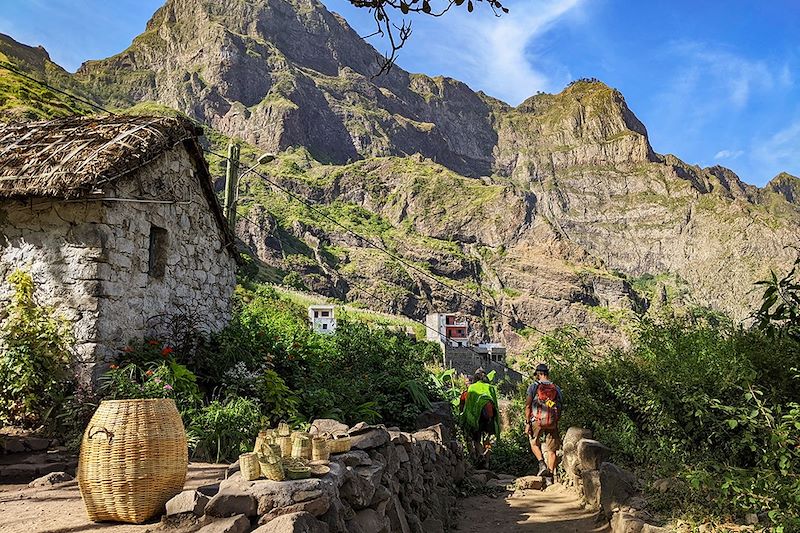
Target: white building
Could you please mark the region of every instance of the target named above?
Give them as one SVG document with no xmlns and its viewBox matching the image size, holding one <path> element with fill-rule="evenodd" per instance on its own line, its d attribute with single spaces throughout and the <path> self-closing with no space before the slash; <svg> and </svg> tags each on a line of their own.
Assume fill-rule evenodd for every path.
<svg viewBox="0 0 800 533">
<path fill-rule="evenodd" d="M 425 337 L 429 340 L 453 347 L 468 346 L 469 325 L 466 318 L 462 315 L 454 313 L 431 313 L 426 316 L 427 333 Z"/>
<path fill-rule="evenodd" d="M 309 319 L 313 330 L 318 333 L 323 334 L 330 334 L 334 333 L 336 329 L 335 308 L 333 305 L 313 305 L 308 308 Z"/>
</svg>

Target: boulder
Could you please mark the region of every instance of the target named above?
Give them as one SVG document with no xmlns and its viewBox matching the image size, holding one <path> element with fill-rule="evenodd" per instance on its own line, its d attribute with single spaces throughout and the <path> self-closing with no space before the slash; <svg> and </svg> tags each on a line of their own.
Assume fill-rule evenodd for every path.
<svg viewBox="0 0 800 533">
<path fill-rule="evenodd" d="M 47 487 L 62 483 L 68 482 L 74 480 L 73 476 L 65 472 L 52 472 L 30 482 L 27 487 L 34 488 L 38 488 Z"/>
<path fill-rule="evenodd" d="M 257 516 L 258 502 L 254 495 L 231 486 L 224 486 L 207 504 L 205 508 L 205 513 L 210 516 L 219 517 L 228 517 L 236 515 L 244 515 L 248 517 Z"/>
<path fill-rule="evenodd" d="M 235 473 L 240 472 L 240 467 L 239 460 L 237 460 L 237 461 L 228 466 L 227 471 L 226 469 L 225 479 L 231 478 Z"/>
<path fill-rule="evenodd" d="M 624 512 L 618 512 L 613 515 L 610 524 L 612 533 L 641 533 L 645 523 L 643 520 L 630 513 Z"/>
<path fill-rule="evenodd" d="M 312 422 L 309 432 L 313 435 L 320 434 L 327 434 L 333 436 L 342 436 L 348 434 L 348 426 L 333 419 L 319 419 Z"/>
<path fill-rule="evenodd" d="M 389 430 L 390 435 L 391 443 L 396 444 L 410 444 L 412 441 L 412 437 L 410 433 L 403 432 L 398 429 Z"/>
<path fill-rule="evenodd" d="M 386 516 L 390 522 L 390 531 L 397 533 L 411 533 L 405 511 L 400 502 L 398 496 L 394 495 L 389 500 L 386 512 Z"/>
<path fill-rule="evenodd" d="M 528 489 L 539 490 L 543 488 L 545 482 L 543 477 L 539 476 L 524 476 L 516 479 L 516 488 L 519 490 L 524 490 Z"/>
<path fill-rule="evenodd" d="M 258 502 L 257 513 L 263 515 L 269 512 L 274 508 L 284 508 L 302 502 L 318 498 L 324 493 L 321 479 L 312 478 L 300 480 L 289 480 L 281 482 L 266 480 L 242 481 L 235 485 L 225 485 L 231 488 L 244 491 L 253 496 Z"/>
<path fill-rule="evenodd" d="M 581 473 L 582 487 L 583 496 L 587 507 L 595 511 L 600 510 L 600 474 L 599 470 L 589 470 Z"/>
<path fill-rule="evenodd" d="M 616 507 L 621 506 L 626 503 L 628 499 L 636 493 L 636 479 L 633 474 L 610 463 L 606 462 L 601 465 L 599 470 L 600 492 L 600 505 L 603 511 L 608 514 Z"/>
<path fill-rule="evenodd" d="M 611 450 L 598 441 L 584 438 L 579 441 L 576 446 L 577 464 L 580 471 L 598 470 L 601 464 L 608 458 Z"/>
<path fill-rule="evenodd" d="M 250 521 L 245 515 L 237 515 L 229 517 L 215 520 L 199 529 L 196 533 L 247 533 L 250 529 Z"/>
<path fill-rule="evenodd" d="M 365 465 L 371 465 L 372 461 L 368 454 L 361 450 L 352 450 L 342 454 L 338 454 L 331 457 L 331 460 L 342 464 L 349 467 Z"/>
<path fill-rule="evenodd" d="M 348 529 L 353 532 L 364 533 L 389 533 L 390 527 L 389 519 L 381 516 L 378 512 L 372 509 L 366 509 L 358 511 L 348 525 Z"/>
<path fill-rule="evenodd" d="M 381 446 L 389 442 L 390 438 L 389 432 L 384 427 L 374 427 L 362 432 L 350 435 L 352 449 L 361 450 L 376 448 Z"/>
<path fill-rule="evenodd" d="M 166 515 L 169 516 L 186 513 L 192 513 L 197 516 L 202 516 L 209 501 L 209 497 L 197 490 L 185 490 L 180 493 L 169 500 L 166 504 Z"/>
<path fill-rule="evenodd" d="M 47 450 L 50 445 L 50 439 L 32 437 L 28 437 L 24 439 L 23 444 L 25 448 L 31 451 L 43 451 Z"/>
<path fill-rule="evenodd" d="M 444 533 L 444 524 L 440 520 L 430 517 L 422 522 L 422 528 L 425 533 Z"/>
<path fill-rule="evenodd" d="M 374 496 L 383 474 L 384 466 L 377 464 L 355 467 L 352 471 L 354 475 L 345 482 L 340 489 L 340 495 L 343 500 L 355 509 L 359 509 L 368 507 Z"/>
<path fill-rule="evenodd" d="M 319 517 L 328 512 L 331 507 L 331 498 L 327 494 L 323 494 L 316 498 L 282 507 L 276 507 L 260 517 L 259 524 L 266 524 L 278 517 L 283 515 L 303 512 Z"/>
<path fill-rule="evenodd" d="M 413 438 L 417 441 L 429 441 L 436 444 L 443 444 L 446 440 L 446 430 L 440 423 L 420 430 L 414 433 L 413 434 Z"/>
<path fill-rule="evenodd" d="M 327 524 L 319 521 L 311 514 L 307 512 L 296 512 L 279 516 L 273 519 L 264 525 L 256 529 L 253 533 L 328 533 L 329 529 Z"/>
<path fill-rule="evenodd" d="M 569 427 L 562 441 L 562 448 L 565 455 L 574 451 L 575 451 L 577 443 L 582 439 L 592 439 L 592 433 L 589 429 L 577 427 Z"/>
</svg>

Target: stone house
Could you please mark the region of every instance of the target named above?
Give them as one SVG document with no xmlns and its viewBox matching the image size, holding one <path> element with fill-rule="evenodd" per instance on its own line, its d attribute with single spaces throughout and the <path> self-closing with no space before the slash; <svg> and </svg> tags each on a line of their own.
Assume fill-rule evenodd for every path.
<svg viewBox="0 0 800 533">
<path fill-rule="evenodd" d="M 202 132 L 185 119 L 154 117 L 108 116 L 67 118 L 54 121 L 0 125 L 0 320 L 11 289 L 5 281 L 15 268 L 29 271 L 37 284 L 37 298 L 73 322 L 77 357 L 87 370 L 108 359 L 130 340 L 158 334 L 157 325 L 177 316 L 189 316 L 208 332 L 221 329 L 229 319 L 230 300 L 235 284 L 236 254 L 233 237 L 214 193 L 213 183 L 197 137 Z"/>
</svg>

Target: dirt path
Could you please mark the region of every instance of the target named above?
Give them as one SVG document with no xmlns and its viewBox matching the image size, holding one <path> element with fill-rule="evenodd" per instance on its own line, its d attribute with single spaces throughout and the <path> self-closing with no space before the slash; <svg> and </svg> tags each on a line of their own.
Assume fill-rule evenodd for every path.
<svg viewBox="0 0 800 533">
<path fill-rule="evenodd" d="M 457 530 L 460 533 L 581 533 L 591 532 L 606 533 L 610 531 L 606 523 L 597 523 L 594 513 L 585 510 L 574 493 L 557 484 L 544 491 L 528 490 L 502 494 L 494 498 L 486 495 L 472 497 L 461 501 L 460 518 Z"/>
<path fill-rule="evenodd" d="M 28 489 L 25 485 L 19 486 L 4 485 L 0 491 L 0 533 L 89 533 L 93 532 L 112 533 L 144 533 L 155 530 L 158 525 L 160 516 L 151 522 L 140 525 L 101 523 L 93 523 L 88 520 L 76 481 L 48 489 Z M 191 463 L 189 467 L 185 488 L 194 488 L 214 483 L 224 475 L 226 466 L 200 463 Z"/>
</svg>

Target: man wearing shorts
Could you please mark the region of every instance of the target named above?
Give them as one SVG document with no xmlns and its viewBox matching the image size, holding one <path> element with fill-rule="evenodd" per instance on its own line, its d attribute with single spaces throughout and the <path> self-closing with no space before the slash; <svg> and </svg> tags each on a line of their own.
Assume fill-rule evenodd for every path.
<svg viewBox="0 0 800 533">
<path fill-rule="evenodd" d="M 539 364 L 535 371 L 536 380 L 528 387 L 525 411 L 525 428 L 528 435 L 531 449 L 539 463 L 538 475 L 547 477 L 551 477 L 557 466 L 557 458 L 556 451 L 560 448 L 561 444 L 558 427 L 558 423 L 562 410 L 562 394 L 560 388 L 549 380 L 549 368 L 544 364 Z M 540 446 L 540 439 L 544 437 L 547 452 L 546 461 Z"/>
</svg>

